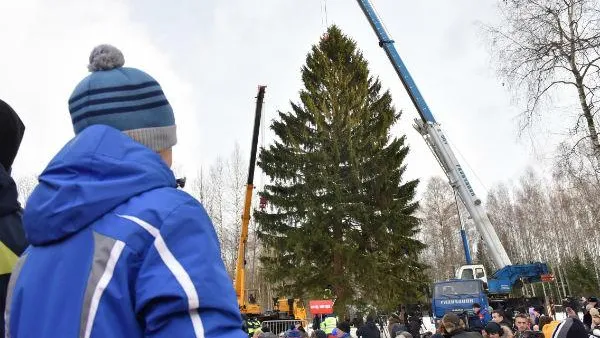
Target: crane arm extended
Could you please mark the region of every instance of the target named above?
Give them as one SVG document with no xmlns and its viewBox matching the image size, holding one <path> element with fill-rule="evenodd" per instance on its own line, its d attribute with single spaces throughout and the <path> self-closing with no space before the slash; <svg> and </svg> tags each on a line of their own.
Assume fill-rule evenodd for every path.
<svg viewBox="0 0 600 338">
<path fill-rule="evenodd" d="M 462 168 L 449 145 L 440 127 L 426 103 L 408 70 L 397 51 L 392 40 L 386 31 L 369 0 L 357 0 L 379 40 L 379 44 L 385 51 L 417 110 L 421 119 L 415 119 L 415 127 L 422 135 L 447 176 L 452 186 L 459 195 L 483 239 L 497 268 L 501 269 L 512 264 L 493 227 L 482 205 L 481 201 L 474 192 Z"/>
<path fill-rule="evenodd" d="M 386 31 L 381 21 L 377 15 L 374 8 L 368 0 L 358 0 L 359 5 L 363 11 L 379 40 L 379 46 L 383 48 L 391 62 L 397 74 L 400 78 L 406 90 L 417 110 L 422 120 L 436 123 L 435 119 L 408 70 L 394 46 L 394 42 Z"/>
<path fill-rule="evenodd" d="M 251 204 L 254 185 L 253 184 L 256 158 L 259 133 L 263 102 L 266 86 L 259 86 L 256 104 L 254 125 L 251 148 L 248 176 L 246 188 L 244 206 L 242 218 L 242 225 L 237 258 L 234 284 L 239 306 L 244 311 L 247 302 L 245 293 L 246 289 L 245 282 L 245 269 L 246 261 L 245 256 L 247 243 Z"/>
</svg>

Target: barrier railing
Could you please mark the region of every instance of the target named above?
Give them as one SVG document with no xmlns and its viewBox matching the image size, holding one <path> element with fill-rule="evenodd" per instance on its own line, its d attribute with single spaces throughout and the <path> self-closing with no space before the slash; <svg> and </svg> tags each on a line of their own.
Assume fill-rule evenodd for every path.
<svg viewBox="0 0 600 338">
<path fill-rule="evenodd" d="M 308 322 L 304 320 L 270 320 L 262 322 L 262 327 L 269 327 L 270 331 L 278 335 L 286 331 L 295 325 L 299 323 L 306 329 Z"/>
</svg>

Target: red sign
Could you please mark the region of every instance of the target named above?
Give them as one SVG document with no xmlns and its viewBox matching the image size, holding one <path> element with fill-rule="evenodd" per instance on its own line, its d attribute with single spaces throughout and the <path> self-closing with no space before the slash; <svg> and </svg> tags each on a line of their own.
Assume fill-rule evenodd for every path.
<svg viewBox="0 0 600 338">
<path fill-rule="evenodd" d="M 554 281 L 554 276 L 551 274 L 543 274 L 545 275 L 541 275 L 541 281 L 544 282 L 550 282 Z"/>
<path fill-rule="evenodd" d="M 331 300 L 310 300 L 309 302 L 310 312 L 312 315 L 319 314 L 333 314 L 333 301 Z"/>
</svg>

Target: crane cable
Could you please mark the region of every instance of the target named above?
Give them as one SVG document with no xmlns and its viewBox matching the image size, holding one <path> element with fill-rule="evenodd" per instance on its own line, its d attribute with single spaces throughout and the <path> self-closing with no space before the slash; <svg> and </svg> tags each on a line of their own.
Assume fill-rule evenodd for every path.
<svg viewBox="0 0 600 338">
<path fill-rule="evenodd" d="M 328 26 L 327 6 L 327 0 L 323 0 L 322 3 L 322 23 L 324 26 L 326 30 Z"/>
<path fill-rule="evenodd" d="M 487 194 L 488 194 L 490 190 L 486 184 L 482 180 L 474 169 L 466 159 L 460 151 L 454 144 L 446 132 L 445 136 L 449 144 L 458 154 L 462 161 L 462 163 L 465 163 L 467 168 L 472 172 L 478 182 L 484 190 L 485 196 L 487 199 Z"/>
</svg>

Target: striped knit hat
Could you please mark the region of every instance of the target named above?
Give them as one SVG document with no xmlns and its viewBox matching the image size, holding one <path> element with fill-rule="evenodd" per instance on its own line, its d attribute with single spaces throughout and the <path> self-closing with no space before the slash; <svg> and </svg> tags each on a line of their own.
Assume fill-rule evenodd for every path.
<svg viewBox="0 0 600 338">
<path fill-rule="evenodd" d="M 95 47 L 90 56 L 88 68 L 91 73 L 79 83 L 73 92 L 69 100 L 69 110 L 76 135 L 89 126 L 98 124 L 107 125 L 122 131 L 138 142 L 155 151 L 167 149 L 175 145 L 177 141 L 175 121 L 173 111 L 158 82 L 143 71 L 133 68 L 124 67 L 124 57 L 120 50 L 110 45 L 102 45 Z"/>
</svg>

